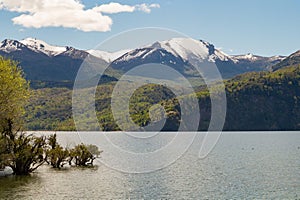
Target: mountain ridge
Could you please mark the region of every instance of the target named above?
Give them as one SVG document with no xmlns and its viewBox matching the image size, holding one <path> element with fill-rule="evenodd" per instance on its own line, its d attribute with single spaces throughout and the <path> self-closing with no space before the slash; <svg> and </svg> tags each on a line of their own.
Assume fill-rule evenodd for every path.
<svg viewBox="0 0 300 200">
<path fill-rule="evenodd" d="M 72 47 L 65 47 L 65 51 L 58 54 L 53 54 L 53 52 L 45 52 L 45 49 L 39 49 L 40 46 L 26 45 L 16 40 L 7 40 L 7 39 L 0 43 L 0 56 L 12 59 L 17 61 L 23 70 L 25 74 L 25 78 L 29 80 L 56 81 L 74 81 L 77 75 L 77 72 L 82 64 L 86 57 L 90 57 L 95 60 L 99 62 L 106 62 L 98 58 L 96 58 L 84 51 L 76 49 Z"/>
<path fill-rule="evenodd" d="M 272 69 L 274 71 L 278 70 L 285 67 L 292 65 L 296 65 L 300 63 L 300 50 L 297 51 L 288 56 L 279 63 L 273 66 Z"/>
<path fill-rule="evenodd" d="M 5 47 L 7 43 L 20 43 L 20 44 L 38 52 L 48 51 L 48 52 L 44 54 L 51 52 L 57 53 L 53 55 L 57 55 L 64 52 L 73 47 L 68 45 L 64 46 L 52 45 L 42 40 L 30 37 L 21 40 L 9 39 L 4 39 L 0 44 L 0 50 L 8 52 L 4 47 Z M 148 47 L 150 46 L 154 48 L 159 44 L 160 45 L 165 42 L 169 43 L 170 42 L 182 39 L 189 40 L 191 40 L 198 43 L 202 43 L 204 44 L 211 49 L 215 49 L 216 52 L 224 54 L 223 55 L 223 57 L 231 59 L 236 61 L 238 61 L 234 59 L 245 59 L 254 60 L 258 57 L 269 58 L 275 59 L 276 57 L 282 59 L 288 56 L 275 55 L 273 56 L 263 56 L 255 55 L 251 53 L 234 55 L 229 55 L 214 47 L 214 45 L 210 44 L 210 43 L 203 40 L 198 40 L 187 38 L 172 38 L 172 39 L 161 41 L 157 41 L 151 44 L 145 45 L 144 47 Z M 80 50 L 86 52 L 97 57 L 97 53 L 99 52 L 98 56 L 101 58 L 110 60 L 102 56 L 104 56 L 105 55 L 101 55 L 101 52 L 108 55 L 108 57 L 112 54 L 116 54 L 121 55 L 131 51 L 135 49 L 124 49 L 112 52 L 99 50 L 95 49 L 88 49 L 86 50 Z M 75 49 L 79 50 L 80 49 L 74 48 Z M 94 51 L 96 53 L 91 53 Z M 143 48 L 143 47 L 140 47 L 140 49 Z"/>
<path fill-rule="evenodd" d="M 18 61 L 26 74 L 26 78 L 30 80 L 62 81 L 69 80 L 74 81 L 78 70 L 86 57 L 91 57 L 97 62 L 104 62 L 103 66 L 107 66 L 107 63 L 111 63 L 112 68 L 118 71 L 126 71 L 137 65 L 149 63 L 157 63 L 166 64 L 174 68 L 187 76 L 198 76 L 197 72 L 193 67 L 191 60 L 196 59 L 202 62 L 205 60 L 216 64 L 223 78 L 230 78 L 239 74 L 251 71 L 260 71 L 269 70 L 271 66 L 275 65 L 282 61 L 285 57 L 280 56 L 266 57 L 252 55 L 232 56 L 226 54 L 214 47 L 214 45 L 202 40 L 196 40 L 188 38 L 173 38 L 169 40 L 159 41 L 135 49 L 121 50 L 117 52 L 108 52 L 96 50 L 81 50 L 68 46 L 59 46 L 51 45 L 41 40 L 33 38 L 27 38 L 20 41 L 5 39 L 0 44 L 0 55 L 13 59 Z"/>
</svg>

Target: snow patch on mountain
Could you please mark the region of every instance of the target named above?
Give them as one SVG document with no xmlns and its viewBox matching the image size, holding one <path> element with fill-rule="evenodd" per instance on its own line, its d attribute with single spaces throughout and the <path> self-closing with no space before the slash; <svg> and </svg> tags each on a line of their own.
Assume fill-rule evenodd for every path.
<svg viewBox="0 0 300 200">
<path fill-rule="evenodd" d="M 270 61 L 273 61 L 277 60 L 281 61 L 285 59 L 286 57 L 287 56 L 282 56 L 276 55 L 278 56 L 274 56 L 270 57 Z"/>
<path fill-rule="evenodd" d="M 6 52 L 6 53 L 10 53 L 16 51 L 21 51 L 23 47 L 24 49 L 25 47 L 25 45 L 21 43 L 16 40 L 12 40 L 7 39 L 3 40 L 0 44 L 0 50 Z"/>
<path fill-rule="evenodd" d="M 62 53 L 66 51 L 67 49 L 67 47 L 55 46 L 50 45 L 45 42 L 44 41 L 33 38 L 27 38 L 25 39 L 20 41 L 21 43 L 25 45 L 32 50 L 36 52 L 41 52 L 49 56 L 54 56 Z"/>
<path fill-rule="evenodd" d="M 151 50 L 142 56 L 142 59 L 145 59 L 147 56 L 152 54 L 156 49 L 153 49 Z M 163 53 L 164 52 L 160 52 L 161 55 L 164 56 Z"/>
<path fill-rule="evenodd" d="M 144 48 L 140 49 L 136 49 L 128 52 L 122 56 L 121 56 L 119 61 L 127 61 L 131 59 L 138 58 L 140 57 L 145 58 L 145 55 L 149 53 L 149 48 Z"/>
<path fill-rule="evenodd" d="M 222 61 L 227 61 L 231 60 L 236 63 L 237 62 L 239 61 L 234 58 L 221 51 L 222 50 L 215 49 L 214 54 L 210 55 L 211 59 L 211 60 L 215 61 L 216 59 L 220 59 Z"/>
<path fill-rule="evenodd" d="M 242 60 L 240 59 L 254 61 L 258 59 L 258 57 L 250 53 L 243 55 L 231 56 L 234 57 L 235 59 Z"/>
<path fill-rule="evenodd" d="M 132 50 L 128 49 L 124 49 L 126 50 L 122 50 L 114 52 L 109 52 L 98 50 L 88 50 L 87 52 L 92 55 L 94 56 L 102 59 L 109 63 L 120 57 L 126 53 Z"/>
<path fill-rule="evenodd" d="M 232 58 L 237 60 L 239 61 L 243 60 L 244 61 L 248 61 L 253 62 L 263 60 L 267 60 L 272 62 L 273 61 L 280 61 L 284 59 L 286 57 L 284 56 L 278 56 L 266 57 L 254 55 L 250 53 L 243 55 L 230 56 L 232 57 Z"/>
</svg>

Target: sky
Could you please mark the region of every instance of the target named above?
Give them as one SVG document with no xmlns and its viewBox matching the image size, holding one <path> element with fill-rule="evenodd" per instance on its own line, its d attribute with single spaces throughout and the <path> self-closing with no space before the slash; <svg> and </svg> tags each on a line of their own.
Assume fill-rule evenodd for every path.
<svg viewBox="0 0 300 200">
<path fill-rule="evenodd" d="M 27 0 L 0 0 L 0 40 L 9 39 L 20 40 L 29 37 L 40 39 L 48 43 L 63 46 L 72 46 L 79 49 L 91 49 L 108 38 L 127 30 L 146 27 L 160 27 L 175 30 L 195 39 L 205 40 L 230 55 L 234 55 L 250 53 L 263 56 L 288 55 L 300 49 L 300 0 L 188 0 L 113 0 Z"/>
</svg>

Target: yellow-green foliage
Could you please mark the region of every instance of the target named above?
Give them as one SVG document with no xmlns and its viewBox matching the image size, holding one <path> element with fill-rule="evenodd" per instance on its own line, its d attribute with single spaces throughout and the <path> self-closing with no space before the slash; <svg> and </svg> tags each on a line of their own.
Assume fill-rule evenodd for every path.
<svg viewBox="0 0 300 200">
<path fill-rule="evenodd" d="M 8 119 L 13 120 L 14 122 L 18 120 L 20 116 L 24 114 L 24 106 L 29 96 L 29 85 L 27 81 L 23 77 L 23 73 L 16 62 L 11 60 L 0 57 L 0 121 L 1 123 L 0 127 L 4 125 L 5 121 Z"/>
</svg>

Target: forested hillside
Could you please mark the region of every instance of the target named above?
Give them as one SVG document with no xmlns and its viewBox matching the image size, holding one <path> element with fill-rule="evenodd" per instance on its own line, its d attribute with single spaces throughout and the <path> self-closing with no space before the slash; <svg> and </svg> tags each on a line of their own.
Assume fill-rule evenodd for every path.
<svg viewBox="0 0 300 200">
<path fill-rule="evenodd" d="M 227 100 L 227 115 L 224 130 L 296 130 L 300 128 L 300 65 L 295 65 L 290 67 L 285 67 L 274 72 L 255 72 L 243 74 L 229 80 L 225 81 Z M 72 90 L 65 88 L 43 88 L 34 90 L 29 104 L 26 108 L 25 124 L 28 130 L 75 130 L 72 118 L 72 107 L 71 102 L 72 94 Z M 131 98 L 130 105 L 130 111 L 133 121 L 140 126 L 149 125 L 150 119 L 148 111 L 151 106 L 158 103 L 164 106 L 167 113 L 167 121 L 163 130 L 176 130 L 180 121 L 180 107 L 173 93 L 166 87 L 157 85 L 149 84 L 138 89 Z M 111 95 L 113 89 L 116 82 L 102 84 L 98 86 L 96 97 L 96 103 L 97 115 L 102 129 L 108 131 L 120 130 L 113 119 L 110 107 Z M 201 121 L 199 127 L 200 130 L 206 130 L 209 123 L 210 117 L 210 104 L 209 95 L 204 87 L 197 92 L 201 113 Z M 96 125 L 92 129 L 98 130 Z"/>
</svg>

